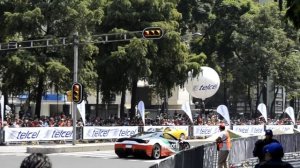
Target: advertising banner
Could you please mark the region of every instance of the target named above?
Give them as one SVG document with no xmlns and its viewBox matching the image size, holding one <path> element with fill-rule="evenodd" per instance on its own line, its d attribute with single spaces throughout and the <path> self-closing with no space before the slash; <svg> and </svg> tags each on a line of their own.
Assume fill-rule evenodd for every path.
<svg viewBox="0 0 300 168">
<path fill-rule="evenodd" d="M 227 106 L 223 105 L 219 105 L 217 108 L 217 113 L 218 113 L 222 116 L 223 116 L 225 120 L 226 120 L 229 125 L 230 125 L 230 119 L 229 112 Z"/>
<path fill-rule="evenodd" d="M 147 132 L 154 132 L 158 130 L 162 131 L 166 128 L 177 129 L 181 129 L 186 131 L 189 136 L 189 127 L 187 126 L 144 126 L 144 131 Z"/>
<path fill-rule="evenodd" d="M 260 103 L 257 108 L 257 110 L 261 113 L 267 123 L 267 109 L 265 104 L 264 103 Z"/>
<path fill-rule="evenodd" d="M 252 135 L 264 135 L 265 131 L 264 130 L 264 125 L 234 125 L 233 127 L 233 131 L 245 134 Z"/>
<path fill-rule="evenodd" d="M 191 111 L 189 102 L 188 101 L 184 103 L 183 103 L 181 107 L 182 110 L 186 113 L 189 118 L 191 122 L 193 122 L 192 113 Z"/>
<path fill-rule="evenodd" d="M 138 126 L 118 126 L 116 127 L 84 127 L 83 130 L 83 139 L 111 139 L 118 138 L 129 137 L 138 133 Z"/>
<path fill-rule="evenodd" d="M 138 112 L 139 110 L 144 126 L 145 124 L 145 106 L 143 101 L 140 101 L 138 104 Z"/>
<path fill-rule="evenodd" d="M 221 131 L 219 131 L 219 126 L 212 126 L 196 125 L 198 126 L 194 126 L 193 133 L 194 136 L 203 136 L 212 135 Z"/>
<path fill-rule="evenodd" d="M 290 117 L 292 120 L 293 124 L 296 124 L 295 119 L 295 115 L 293 107 L 287 107 L 285 111 L 285 113 L 287 113 Z"/>
<path fill-rule="evenodd" d="M 0 102 L 1 110 L 0 108 L 1 112 L 1 123 L 3 123 L 5 117 L 4 112 L 4 97 L 3 94 L 0 98 Z"/>
<path fill-rule="evenodd" d="M 79 104 L 77 104 L 77 108 L 81 116 L 83 123 L 84 125 L 85 123 L 86 118 L 85 120 L 86 117 L 86 103 L 84 100 Z"/>
<path fill-rule="evenodd" d="M 281 132 L 279 133 L 284 133 L 288 134 L 290 133 L 294 133 L 294 125 L 266 125 L 266 129 L 269 129 L 273 130 L 273 134 L 276 130 Z"/>
<path fill-rule="evenodd" d="M 16 141 L 29 141 L 48 140 L 72 140 L 72 136 L 73 132 L 72 133 L 73 128 L 71 127 L 23 127 L 21 128 L 6 128 L 5 131 L 5 142 Z"/>
</svg>

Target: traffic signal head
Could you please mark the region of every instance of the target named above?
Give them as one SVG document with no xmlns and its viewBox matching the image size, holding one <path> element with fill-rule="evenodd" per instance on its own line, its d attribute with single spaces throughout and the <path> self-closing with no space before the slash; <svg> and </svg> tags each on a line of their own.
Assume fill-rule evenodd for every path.
<svg viewBox="0 0 300 168">
<path fill-rule="evenodd" d="M 145 28 L 143 31 L 143 37 L 146 39 L 159 39 L 163 36 L 163 32 L 161 28 L 157 27 L 148 27 L 150 28 Z"/>
<path fill-rule="evenodd" d="M 66 92 L 67 98 L 67 102 L 72 102 L 73 100 L 72 95 L 72 91 L 68 91 Z"/>
<path fill-rule="evenodd" d="M 83 96 L 83 89 L 81 84 L 79 83 L 74 83 L 72 86 L 72 98 L 73 102 L 78 103 L 78 104 L 82 102 Z"/>
</svg>

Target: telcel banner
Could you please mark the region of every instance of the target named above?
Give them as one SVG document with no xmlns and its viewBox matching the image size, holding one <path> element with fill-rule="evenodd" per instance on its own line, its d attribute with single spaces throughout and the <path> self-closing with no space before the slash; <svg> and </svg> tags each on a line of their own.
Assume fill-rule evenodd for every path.
<svg viewBox="0 0 300 168">
<path fill-rule="evenodd" d="M 118 126 L 116 127 L 84 127 L 83 130 L 83 139 L 111 139 L 116 138 L 129 137 L 138 133 L 138 126 Z"/>
<path fill-rule="evenodd" d="M 220 132 L 219 127 L 220 126 L 210 126 L 200 125 L 196 125 L 192 128 L 194 128 L 193 131 L 193 135 L 196 136 L 207 136 L 212 135 L 216 133 L 219 133 Z M 229 126 L 225 126 L 225 127 L 227 130 L 231 128 Z"/>
<path fill-rule="evenodd" d="M 264 130 L 264 125 L 234 125 L 233 127 L 233 131 L 238 132 L 243 134 L 254 135 L 264 135 L 265 131 Z"/>
<path fill-rule="evenodd" d="M 5 142 L 16 141 L 29 141 L 48 140 L 72 140 L 73 131 L 72 133 L 73 128 L 71 127 L 24 127 L 20 128 L 5 128 Z"/>
<path fill-rule="evenodd" d="M 284 133 L 292 133 L 290 134 L 294 133 L 294 125 L 266 125 L 266 129 L 270 129 L 274 131 L 273 132 L 276 130 L 278 130 Z"/>
<path fill-rule="evenodd" d="M 203 136 L 212 135 L 221 131 L 219 131 L 219 126 L 204 126 L 200 125 L 198 126 L 194 126 L 193 133 L 194 136 Z"/>
</svg>

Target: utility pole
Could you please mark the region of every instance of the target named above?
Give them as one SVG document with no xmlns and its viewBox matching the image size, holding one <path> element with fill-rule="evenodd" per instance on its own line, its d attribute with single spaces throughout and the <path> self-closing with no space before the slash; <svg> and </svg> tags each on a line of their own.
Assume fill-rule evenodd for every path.
<svg viewBox="0 0 300 168">
<path fill-rule="evenodd" d="M 79 39 L 78 38 L 78 32 L 75 32 L 73 36 L 73 42 L 74 58 L 74 62 L 73 79 L 73 83 L 77 83 L 78 79 L 78 48 Z M 76 117 L 77 113 L 77 102 L 74 102 L 73 100 L 73 108 L 72 112 L 73 118 L 73 139 L 72 144 L 75 145 L 76 143 L 76 127 L 77 121 Z"/>
</svg>

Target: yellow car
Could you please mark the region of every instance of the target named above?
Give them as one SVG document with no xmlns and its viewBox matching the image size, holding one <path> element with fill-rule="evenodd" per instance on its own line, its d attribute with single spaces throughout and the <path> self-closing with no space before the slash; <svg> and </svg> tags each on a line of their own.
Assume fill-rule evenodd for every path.
<svg viewBox="0 0 300 168">
<path fill-rule="evenodd" d="M 188 136 L 188 135 L 187 131 L 182 129 L 177 129 L 168 127 L 164 129 L 164 132 L 169 134 L 164 134 L 164 138 L 171 139 L 173 138 L 169 137 L 171 135 L 175 137 L 175 138 L 179 140 L 179 139 L 183 140 L 187 138 Z"/>
</svg>

